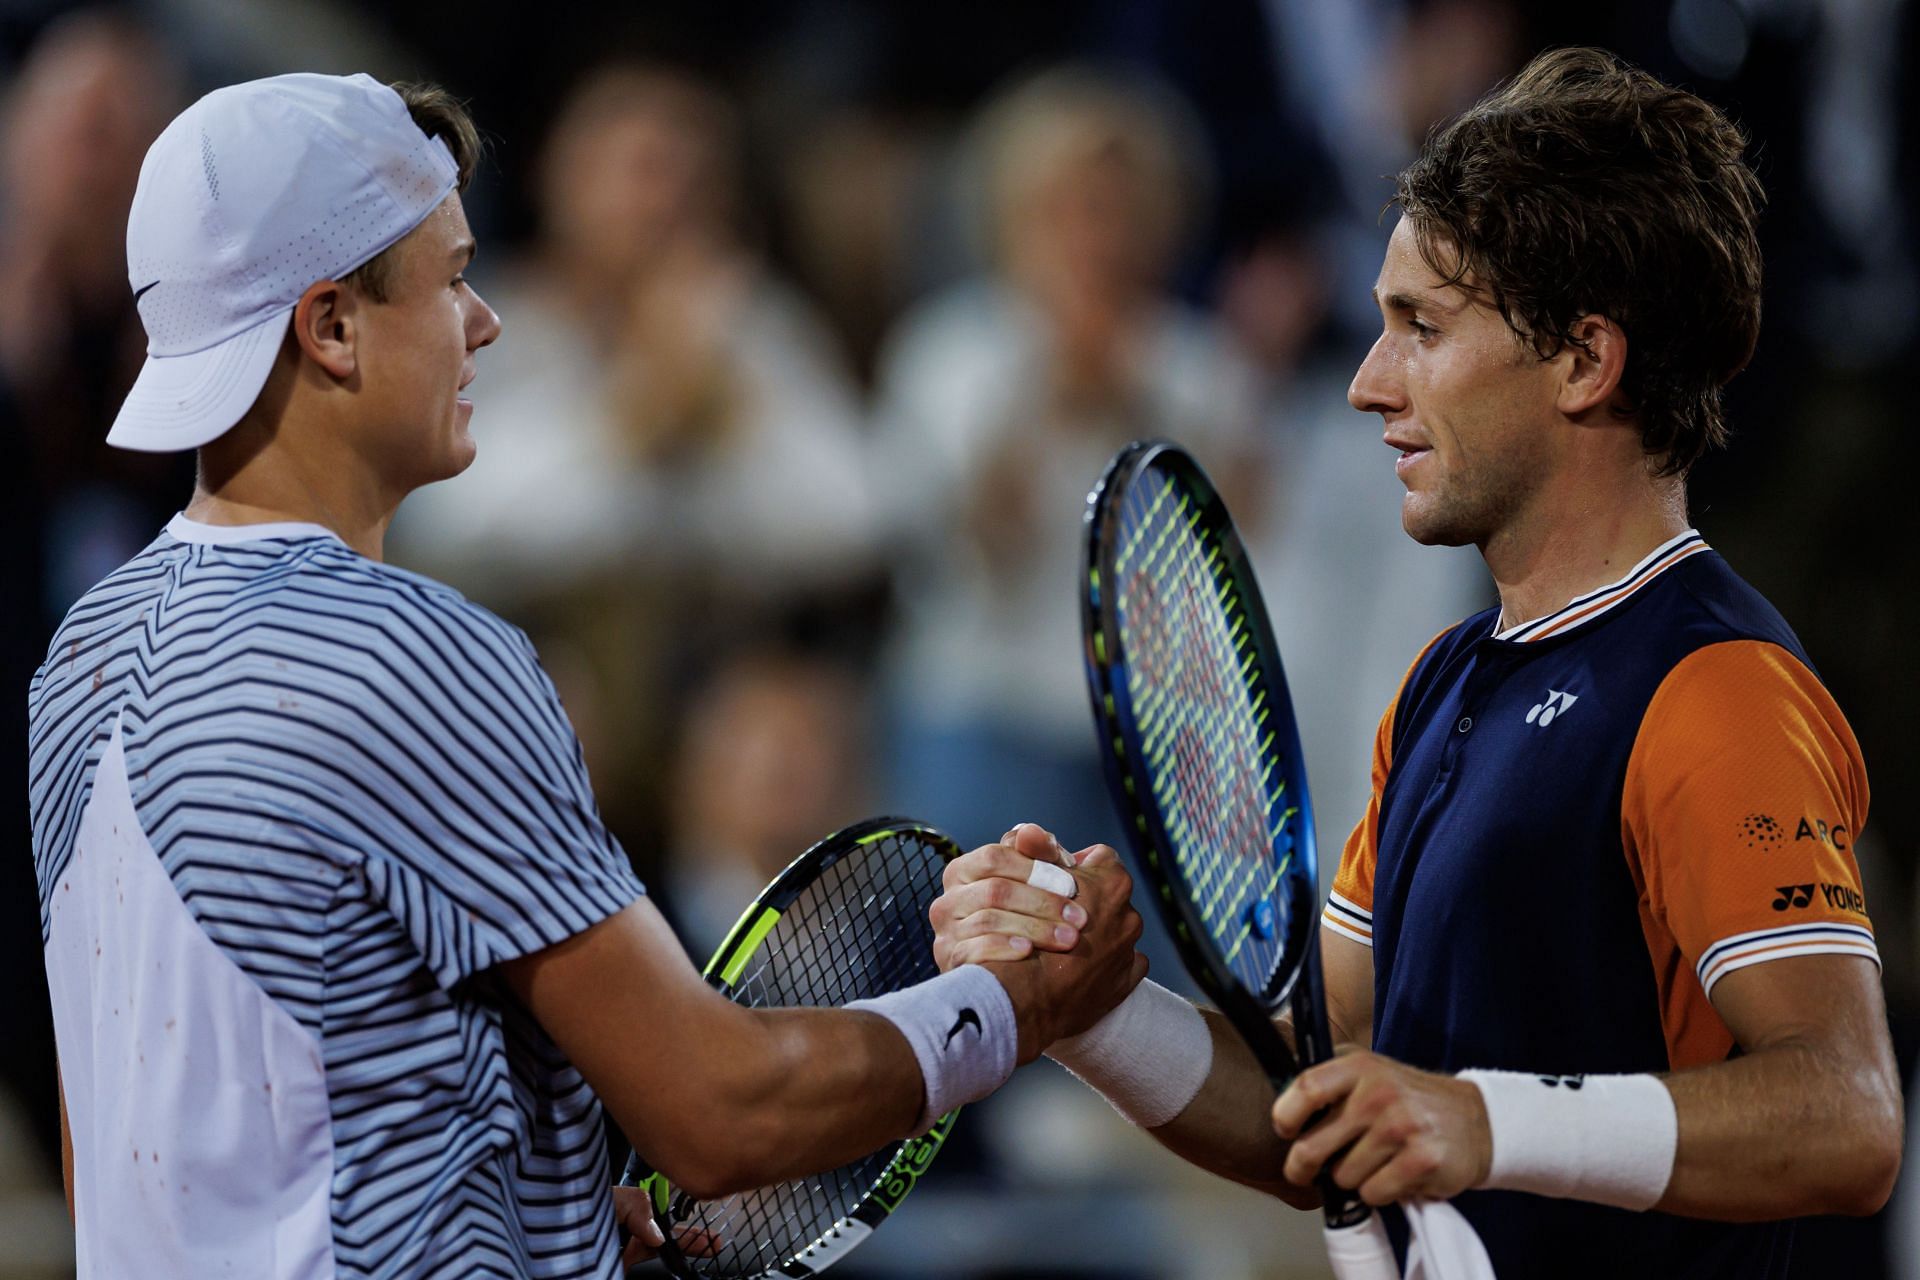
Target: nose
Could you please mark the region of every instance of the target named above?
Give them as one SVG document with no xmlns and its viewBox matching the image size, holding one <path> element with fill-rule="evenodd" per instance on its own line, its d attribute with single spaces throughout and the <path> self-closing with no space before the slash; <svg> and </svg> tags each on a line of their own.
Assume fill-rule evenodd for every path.
<svg viewBox="0 0 1920 1280">
<path fill-rule="evenodd" d="M 1348 402 L 1357 411 L 1386 414 L 1396 412 L 1406 407 L 1403 384 L 1395 372 L 1395 362 L 1388 349 L 1388 335 L 1383 333 L 1375 342 L 1357 370 L 1349 387 Z"/>
<path fill-rule="evenodd" d="M 472 351 L 491 344 L 500 336 L 502 325 L 498 314 L 477 293 L 469 290 L 470 304 L 467 326 L 468 349 Z"/>
</svg>

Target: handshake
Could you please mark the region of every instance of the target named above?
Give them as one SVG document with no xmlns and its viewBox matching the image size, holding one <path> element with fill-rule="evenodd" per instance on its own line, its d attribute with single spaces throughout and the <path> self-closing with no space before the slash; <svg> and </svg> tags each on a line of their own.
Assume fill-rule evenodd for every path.
<svg viewBox="0 0 1920 1280">
<path fill-rule="evenodd" d="M 946 865 L 943 893 L 930 905 L 935 960 L 943 973 L 965 964 L 980 964 L 997 978 L 1011 999 L 1019 1031 L 1017 1061 L 1027 1064 L 1059 1039 L 1081 1034 L 1122 1001 L 1146 975 L 1149 961 L 1134 949 L 1142 934 L 1142 919 L 1129 903 L 1132 881 L 1113 848 L 1097 845 L 1069 854 L 1048 831 L 1029 823 L 1017 825 L 997 842 L 973 850 Z"/>
</svg>

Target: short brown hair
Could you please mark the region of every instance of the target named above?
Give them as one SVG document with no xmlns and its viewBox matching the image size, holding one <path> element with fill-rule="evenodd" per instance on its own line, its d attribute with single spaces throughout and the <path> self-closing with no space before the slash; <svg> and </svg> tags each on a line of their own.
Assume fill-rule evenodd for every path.
<svg viewBox="0 0 1920 1280">
<path fill-rule="evenodd" d="M 1716 107 L 1598 49 L 1570 48 L 1541 53 L 1510 81 L 1429 137 L 1418 159 L 1398 176 L 1394 201 L 1411 221 L 1421 256 L 1441 277 L 1486 296 L 1522 341 L 1544 360 L 1576 342 L 1570 328 L 1583 315 L 1605 316 L 1626 332 L 1629 350 L 1621 387 L 1641 427 L 1643 446 L 1663 475 L 1683 475 L 1706 450 L 1726 442 L 1720 390 L 1750 360 L 1759 333 L 1761 270 L 1756 224 L 1764 193 L 1744 158 L 1745 134 Z"/>
<path fill-rule="evenodd" d="M 456 189 L 465 192 L 484 150 L 478 130 L 464 104 L 439 85 L 416 82 L 396 82 L 390 86 L 401 97 L 416 125 L 430 138 L 440 137 L 449 148 L 457 168 Z M 377 302 L 387 302 L 392 273 L 391 246 L 346 275 L 341 281 L 362 291 Z"/>
</svg>

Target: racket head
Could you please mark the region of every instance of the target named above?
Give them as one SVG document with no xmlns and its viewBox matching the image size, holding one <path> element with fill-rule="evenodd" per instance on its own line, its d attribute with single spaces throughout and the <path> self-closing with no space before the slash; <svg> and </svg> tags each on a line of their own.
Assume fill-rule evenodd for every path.
<svg viewBox="0 0 1920 1280">
<path fill-rule="evenodd" d="M 937 829 L 910 819 L 883 816 L 858 823 L 817 842 L 774 878 L 742 915 L 703 971 L 709 984 L 744 1007 L 833 1007 L 890 992 L 937 976 L 928 906 L 941 891 L 945 864 L 962 853 L 957 843 Z M 936 1156 L 959 1113 L 943 1116 L 930 1131 L 818 1175 L 711 1200 L 688 1197 L 634 1157 L 622 1183 L 648 1187 L 656 1221 L 668 1243 L 659 1256 L 676 1276 L 706 1280 L 814 1274 L 839 1260 L 896 1210 Z M 689 1227 L 720 1237 L 719 1251 L 710 1257 L 688 1255 L 673 1245 L 676 1235 Z"/>
<path fill-rule="evenodd" d="M 1187 451 L 1167 441 L 1144 441 L 1121 449 L 1088 499 L 1082 612 L 1089 690 L 1109 786 L 1136 858 L 1186 968 L 1247 1040 L 1275 1080 L 1282 1083 L 1298 1070 L 1295 1057 L 1271 1022 L 1297 992 L 1303 1010 L 1310 1004 L 1317 949 L 1317 854 L 1311 800 L 1287 682 L 1257 579 L 1224 501 Z M 1304 1051 L 1324 1044 L 1319 1016 L 1310 1016 Z"/>
</svg>

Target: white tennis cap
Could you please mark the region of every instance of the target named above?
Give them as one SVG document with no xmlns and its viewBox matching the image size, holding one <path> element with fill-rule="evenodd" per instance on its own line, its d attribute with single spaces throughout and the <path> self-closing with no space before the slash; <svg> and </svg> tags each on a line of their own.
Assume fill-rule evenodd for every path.
<svg viewBox="0 0 1920 1280">
<path fill-rule="evenodd" d="M 344 77 L 296 73 L 234 85 L 208 94 L 179 115 L 152 144 L 142 166 L 128 225 L 128 272 L 148 341 L 148 359 L 107 436 L 110 445 L 157 453 L 195 448 L 221 435 L 243 416 L 261 393 L 299 297 L 317 280 L 338 279 L 403 238 L 445 199 L 457 182 L 457 166 L 446 144 L 421 132 L 397 93 L 364 74 Z"/>
</svg>

